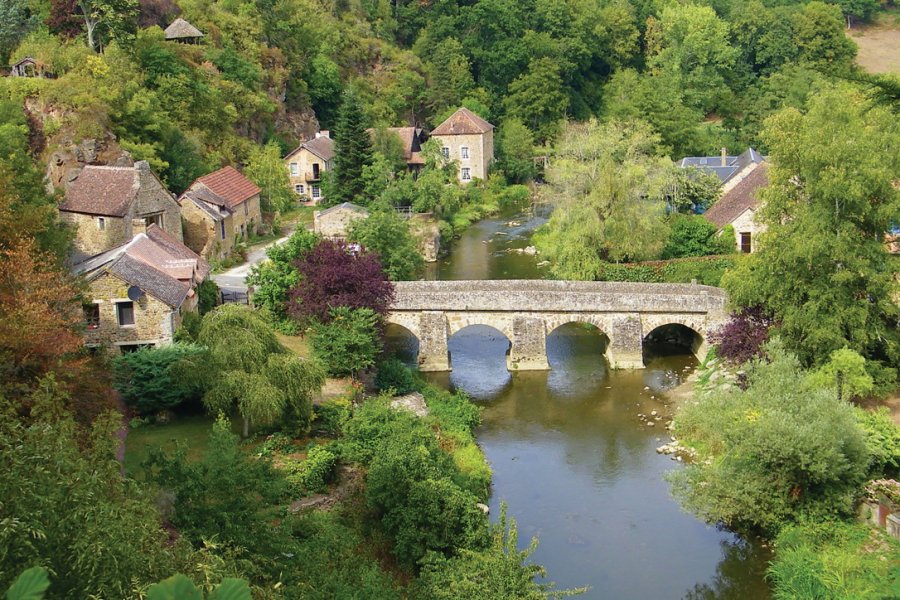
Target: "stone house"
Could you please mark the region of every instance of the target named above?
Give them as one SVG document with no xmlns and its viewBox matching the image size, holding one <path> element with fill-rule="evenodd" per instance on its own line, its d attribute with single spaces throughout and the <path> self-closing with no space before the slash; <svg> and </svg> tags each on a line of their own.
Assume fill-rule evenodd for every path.
<svg viewBox="0 0 900 600">
<path fill-rule="evenodd" d="M 86 279 L 91 302 L 83 305 L 86 325 L 85 343 L 88 347 L 105 348 L 114 354 L 131 351 L 144 347 L 171 343 L 185 313 L 196 310 L 199 300 L 197 288 L 209 274 L 209 264 L 177 239 L 154 224 L 150 224 L 144 232 L 139 232 L 127 243 L 75 265 L 72 270 Z"/>
<path fill-rule="evenodd" d="M 37 61 L 31 57 L 25 57 L 10 66 L 10 77 L 36 77 L 41 76 L 43 70 L 38 67 Z"/>
<path fill-rule="evenodd" d="M 321 179 L 323 173 L 333 168 L 334 150 L 334 143 L 328 131 L 318 131 L 314 138 L 305 142 L 286 155 L 284 162 L 288 171 L 291 185 L 295 192 L 305 200 L 321 203 L 324 198 L 321 188 Z"/>
<path fill-rule="evenodd" d="M 442 154 L 446 160 L 457 161 L 459 168 L 459 181 L 464 184 L 474 179 L 486 179 L 490 165 L 494 158 L 493 135 L 494 126 L 489 123 L 465 107 L 459 109 L 431 132 L 431 137 L 440 140 L 442 144 Z"/>
<path fill-rule="evenodd" d="M 754 168 L 750 169 L 732 186 L 704 213 L 704 217 L 717 226 L 720 233 L 726 226 L 731 225 L 735 232 L 737 250 L 744 253 L 754 252 L 757 248 L 757 236 L 766 230 L 765 225 L 758 223 L 755 218 L 759 203 L 758 192 L 768 185 L 768 163 L 757 163 Z"/>
<path fill-rule="evenodd" d="M 222 259 L 230 253 L 237 242 L 248 239 L 250 235 L 255 234 L 262 219 L 260 203 L 260 188 L 232 167 L 228 166 L 203 176 L 194 181 L 179 199 L 184 223 L 184 242 L 190 249 L 208 259 Z"/>
<path fill-rule="evenodd" d="M 205 35 L 190 23 L 184 19 L 180 18 L 176 18 L 164 31 L 164 36 L 167 41 L 175 41 L 181 43 L 186 43 L 195 44 L 200 42 Z"/>
<path fill-rule="evenodd" d="M 136 231 L 141 231 L 151 224 L 155 224 L 180 242 L 183 238 L 180 208 L 173 196 L 153 173 L 146 161 L 139 161 L 132 166 L 86 166 L 67 186 L 64 200 L 59 209 L 61 220 L 75 229 L 75 251 L 73 262 L 108 251 L 130 241 Z"/>
<path fill-rule="evenodd" d="M 407 165 L 407 169 L 416 176 L 425 165 L 425 160 L 421 153 L 423 144 L 427 141 L 427 136 L 422 128 L 414 127 L 391 127 L 384 130 L 387 135 L 394 135 L 400 140 L 403 151 L 403 157 Z M 366 130 L 374 140 L 377 132 L 371 128 Z"/>
<path fill-rule="evenodd" d="M 352 203 L 346 202 L 314 213 L 314 232 L 322 237 L 332 239 L 346 239 L 348 234 L 350 224 L 355 220 L 368 218 L 369 214 L 367 209 Z"/>
</svg>

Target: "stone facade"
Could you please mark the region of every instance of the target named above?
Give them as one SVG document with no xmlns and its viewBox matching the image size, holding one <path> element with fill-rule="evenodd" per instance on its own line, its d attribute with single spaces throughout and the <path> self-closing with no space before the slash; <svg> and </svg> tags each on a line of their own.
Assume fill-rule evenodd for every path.
<svg viewBox="0 0 900 600">
<path fill-rule="evenodd" d="M 323 152 L 324 157 L 314 152 L 304 143 L 285 157 L 284 162 L 288 171 L 291 187 L 302 200 L 320 203 L 324 198 L 321 187 L 321 178 L 323 173 L 329 171 L 333 168 L 333 158 L 329 157 L 329 152 Z M 319 146 L 326 146 L 321 142 L 322 137 L 328 138 L 328 132 L 319 132 L 312 142 L 313 150 Z"/>
<path fill-rule="evenodd" d="M 212 260 L 220 260 L 228 256 L 234 247 L 235 237 L 229 233 L 234 229 L 231 216 L 226 216 L 217 221 L 191 201 L 182 201 L 182 214 L 184 237 L 184 243 L 190 248 L 205 258 Z"/>
<path fill-rule="evenodd" d="M 129 283 L 110 273 L 106 273 L 89 282 L 89 294 L 95 304 L 99 305 L 99 321 L 95 324 L 90 324 L 85 335 L 86 346 L 102 346 L 108 348 L 112 354 L 119 354 L 122 346 L 143 345 L 158 345 L 172 342 L 175 330 L 182 324 L 182 311 L 195 311 L 197 300 L 196 295 L 186 300 L 180 309 L 174 309 L 148 294 L 132 304 L 134 308 L 134 325 L 120 326 L 118 321 L 116 304 L 120 302 L 131 302 L 128 297 Z"/>
<path fill-rule="evenodd" d="M 458 178 L 461 183 L 467 183 L 474 179 L 486 179 L 490 165 L 494 158 L 493 137 L 493 130 L 478 134 L 450 135 L 434 135 L 433 137 L 441 142 L 445 159 L 458 162 Z"/>
<path fill-rule="evenodd" d="M 322 211 L 316 211 L 314 214 L 314 232 L 319 235 L 325 238 L 336 239 L 346 239 L 350 226 L 354 221 L 367 218 L 369 214 L 364 208 L 349 203 L 345 203 Z"/>
<path fill-rule="evenodd" d="M 754 208 L 749 208 L 733 221 L 731 224 L 735 232 L 735 240 L 737 252 L 756 252 L 758 249 L 758 235 L 766 231 L 766 226 L 755 221 L 756 212 Z M 749 240 L 749 245 L 746 244 Z"/>
<path fill-rule="evenodd" d="M 546 356 L 546 336 L 558 327 L 570 323 L 587 323 L 595 326 L 609 338 L 605 356 L 613 368 L 643 368 L 643 341 L 657 329 L 670 325 L 682 325 L 697 334 L 692 349 L 699 357 L 705 355 L 707 334 L 725 321 L 727 297 L 722 290 L 706 286 L 677 284 L 644 284 L 611 282 L 525 281 L 438 281 L 396 282 L 395 300 L 387 320 L 406 329 L 419 340 L 419 369 L 425 371 L 451 370 L 448 338 L 469 325 L 487 325 L 500 331 L 510 342 L 508 366 L 511 370 L 549 369 Z"/>
</svg>

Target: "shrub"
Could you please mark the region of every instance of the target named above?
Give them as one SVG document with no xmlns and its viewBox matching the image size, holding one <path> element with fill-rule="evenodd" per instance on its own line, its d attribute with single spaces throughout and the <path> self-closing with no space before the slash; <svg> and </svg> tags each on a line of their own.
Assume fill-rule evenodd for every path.
<svg viewBox="0 0 900 600">
<path fill-rule="evenodd" d="M 873 412 L 856 407 L 855 412 L 859 424 L 865 434 L 867 448 L 871 457 L 870 476 L 874 478 L 890 477 L 895 478 L 900 477 L 900 427 L 894 424 L 888 407 L 881 407 Z"/>
<path fill-rule="evenodd" d="M 219 303 L 220 290 L 218 285 L 211 279 L 205 279 L 198 287 L 198 311 L 201 316 L 215 308 Z"/>
<path fill-rule="evenodd" d="M 342 433 L 346 424 L 351 419 L 351 409 L 349 400 L 338 399 L 321 403 L 313 407 L 314 414 L 313 427 L 317 432 L 334 437 L 339 437 Z"/>
<path fill-rule="evenodd" d="M 729 253 L 735 251 L 734 238 L 728 240 L 726 236 L 718 237 L 716 226 L 705 218 L 698 215 L 685 215 L 675 214 L 670 219 L 671 230 L 665 246 L 660 256 L 664 259 L 696 257 Z"/>
<path fill-rule="evenodd" d="M 484 454 L 475 442 L 470 442 L 453 450 L 451 456 L 458 473 L 454 480 L 460 487 L 466 490 L 482 501 L 486 501 L 490 494 L 492 472 Z"/>
<path fill-rule="evenodd" d="M 381 362 L 378 366 L 375 382 L 376 388 L 382 392 L 392 390 L 399 395 L 406 394 L 415 390 L 415 379 L 411 370 L 401 361 L 395 358 L 391 358 Z"/>
<path fill-rule="evenodd" d="M 330 310 L 328 322 L 318 322 L 313 325 L 310 342 L 314 356 L 322 362 L 330 375 L 335 376 L 354 375 L 374 365 L 377 356 L 381 350 L 381 343 L 378 314 L 368 308 L 353 309 L 341 306 Z"/>
<path fill-rule="evenodd" d="M 376 450 L 384 440 L 390 437 L 395 430 L 409 429 L 416 426 L 416 418 L 408 413 L 394 410 L 389 406 L 386 398 L 369 399 L 358 408 L 351 418 L 344 426 L 344 436 L 341 441 L 342 447 L 342 456 L 347 460 L 361 464 L 366 465 L 374 458 Z"/>
<path fill-rule="evenodd" d="M 761 307 L 743 308 L 739 313 L 730 315 L 728 322 L 719 329 L 711 334 L 710 339 L 716 346 L 716 355 L 732 365 L 737 366 L 743 364 L 752 359 L 760 357 L 763 345 L 767 342 L 773 323 L 772 319 L 767 316 Z"/>
<path fill-rule="evenodd" d="M 481 409 L 470 401 L 469 397 L 463 392 L 452 393 L 430 385 L 424 387 L 422 391 L 432 416 L 440 425 L 442 430 L 460 432 L 471 438 L 474 431 L 481 423 Z"/>
<path fill-rule="evenodd" d="M 184 343 L 176 343 L 170 345 L 144 349 L 116 357 L 113 362 L 114 386 L 121 393 L 126 404 L 135 408 L 140 414 L 150 414 L 175 408 L 184 402 L 199 399 L 202 394 L 202 388 L 198 379 L 185 376 L 173 367 L 185 359 L 197 357 L 205 351 L 201 346 Z"/>
<path fill-rule="evenodd" d="M 320 492 L 324 491 L 327 483 L 333 478 L 336 461 L 335 455 L 325 446 L 314 446 L 309 451 L 305 460 L 290 463 L 288 467 L 288 474 L 286 478 L 293 492 L 301 494 Z"/>
<path fill-rule="evenodd" d="M 852 515 L 854 500 L 867 474 L 870 457 L 865 437 L 850 406 L 836 398 L 832 391 L 810 388 L 796 357 L 785 352 L 780 344 L 770 343 L 766 349 L 770 362 L 758 360 L 749 364 L 747 390 L 719 388 L 682 409 L 675 422 L 675 432 L 683 442 L 701 450 L 701 460 L 669 475 L 674 494 L 688 508 L 709 522 L 774 534 L 783 526 L 806 515 L 823 518 Z"/>
</svg>

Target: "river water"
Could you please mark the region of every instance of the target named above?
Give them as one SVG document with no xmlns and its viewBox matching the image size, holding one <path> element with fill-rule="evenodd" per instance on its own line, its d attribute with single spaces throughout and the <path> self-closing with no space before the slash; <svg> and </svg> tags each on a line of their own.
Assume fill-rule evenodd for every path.
<svg viewBox="0 0 900 600">
<path fill-rule="evenodd" d="M 767 599 L 771 595 L 763 577 L 768 553 L 757 544 L 709 526 L 683 511 L 671 496 L 663 474 L 681 465 L 654 450 L 669 439 L 666 425 L 674 409 L 669 391 L 694 370 L 697 361 L 680 348 L 660 346 L 649 349 L 644 370 L 610 372 L 603 359 L 603 335 L 576 325 L 566 325 L 550 334 L 546 343 L 552 371 L 509 373 L 506 369 L 507 338 L 489 327 L 473 326 L 460 331 L 449 340 L 453 372 L 427 376 L 444 387 L 464 390 L 485 409 L 478 439 L 493 469 L 492 515 L 497 516 L 502 501 L 518 524 L 520 547 L 525 548 L 533 535 L 540 539 L 532 560 L 548 569 L 548 578 L 562 588 L 591 586 L 582 598 L 635 600 L 678 599 Z M 473 225 L 454 244 L 448 257 L 433 266 L 430 277 L 442 279 L 542 278 L 545 272 L 539 257 L 516 251 L 528 247 L 534 227 L 546 221 L 546 213 L 510 213 Z"/>
</svg>

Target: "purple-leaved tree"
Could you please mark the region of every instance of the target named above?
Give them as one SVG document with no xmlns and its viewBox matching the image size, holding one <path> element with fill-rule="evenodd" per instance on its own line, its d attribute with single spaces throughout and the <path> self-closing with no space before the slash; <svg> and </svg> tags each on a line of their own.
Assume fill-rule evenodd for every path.
<svg viewBox="0 0 900 600">
<path fill-rule="evenodd" d="M 737 366 L 761 355 L 761 347 L 769 339 L 769 332 L 774 323 L 771 317 L 766 314 L 760 306 L 743 308 L 740 312 L 731 315 L 728 322 L 710 336 L 711 340 L 717 347 L 717 356 L 731 364 Z"/>
<path fill-rule="evenodd" d="M 385 315 L 393 298 L 394 288 L 387 278 L 377 257 L 369 252 L 355 250 L 342 241 L 323 240 L 295 263 L 301 280 L 289 291 L 288 314 L 304 326 L 316 321 L 324 323 L 330 319 L 329 310 L 337 307 L 370 308 L 381 316 Z"/>
</svg>

